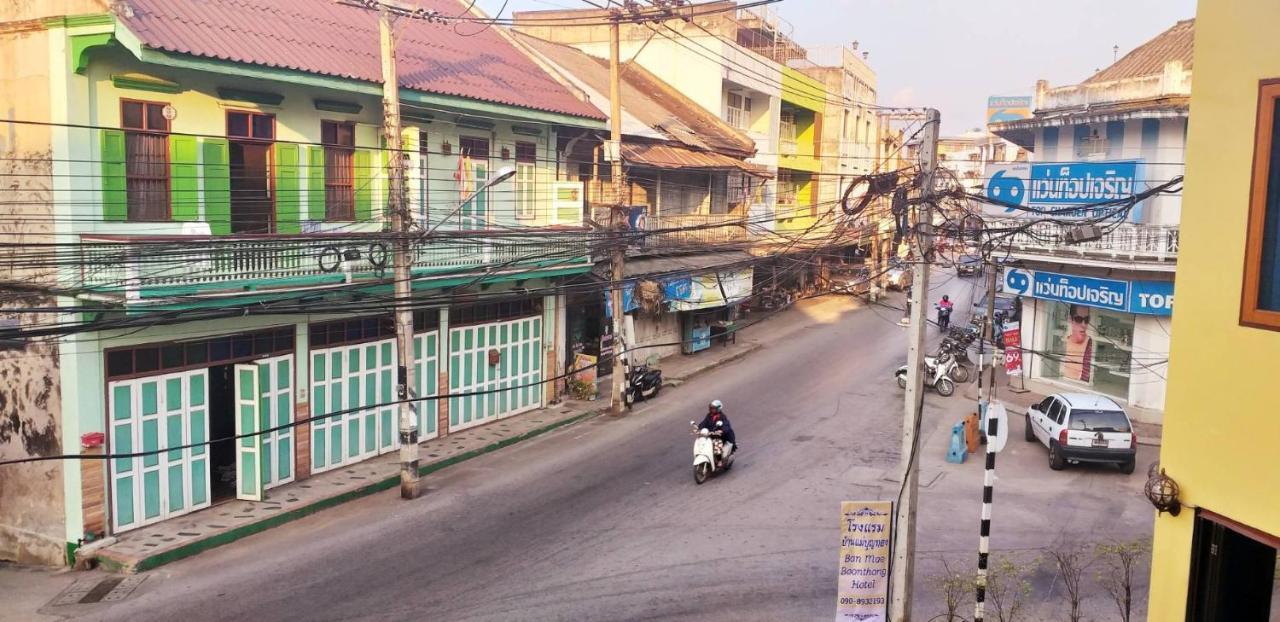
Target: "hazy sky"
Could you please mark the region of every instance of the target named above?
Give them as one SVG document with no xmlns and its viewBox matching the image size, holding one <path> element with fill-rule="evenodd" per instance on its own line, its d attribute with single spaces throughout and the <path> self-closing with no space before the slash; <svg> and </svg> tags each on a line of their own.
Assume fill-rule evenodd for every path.
<svg viewBox="0 0 1280 622">
<path fill-rule="evenodd" d="M 1195 0 L 786 0 L 771 6 L 794 27 L 793 38 L 807 47 L 860 42 L 860 50 L 870 52 L 869 62 L 878 74 L 880 104 L 935 107 L 941 110 L 944 134 L 955 134 L 983 124 L 987 95 L 1031 95 L 1037 79 L 1047 79 L 1053 85 L 1077 83 L 1112 62 L 1113 46 L 1119 45 L 1121 56 L 1178 21 L 1195 15 Z M 510 0 L 506 10 L 542 10 L 563 7 L 588 7 L 582 0 Z M 478 5 L 492 16 L 503 4 L 503 0 L 478 0 Z"/>
</svg>

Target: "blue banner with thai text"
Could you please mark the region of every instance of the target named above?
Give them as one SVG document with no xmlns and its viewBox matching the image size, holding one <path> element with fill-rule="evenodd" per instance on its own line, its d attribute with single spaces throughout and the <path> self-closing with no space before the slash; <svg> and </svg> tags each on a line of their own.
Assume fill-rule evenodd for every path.
<svg viewBox="0 0 1280 622">
<path fill-rule="evenodd" d="M 1137 314 L 1168 316 L 1172 314 L 1173 304 L 1173 281 L 1133 281 L 1082 276 L 1016 268 L 1007 268 L 1001 283 L 1001 291 L 1024 296 Z"/>
</svg>

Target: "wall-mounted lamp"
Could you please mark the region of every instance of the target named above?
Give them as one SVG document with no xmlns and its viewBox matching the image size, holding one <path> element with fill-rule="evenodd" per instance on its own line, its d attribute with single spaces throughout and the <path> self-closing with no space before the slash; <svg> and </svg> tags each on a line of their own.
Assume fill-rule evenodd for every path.
<svg viewBox="0 0 1280 622">
<path fill-rule="evenodd" d="M 1180 513 L 1181 505 L 1178 498 L 1180 490 L 1178 484 L 1166 474 L 1164 469 L 1158 467 L 1158 463 L 1152 465 L 1149 474 L 1149 478 L 1144 487 L 1144 495 L 1160 513 L 1168 512 L 1172 516 L 1176 516 Z"/>
</svg>

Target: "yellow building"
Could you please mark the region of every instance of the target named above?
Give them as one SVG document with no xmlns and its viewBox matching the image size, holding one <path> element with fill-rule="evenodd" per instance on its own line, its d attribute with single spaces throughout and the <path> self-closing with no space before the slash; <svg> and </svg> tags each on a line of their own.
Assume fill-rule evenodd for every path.
<svg viewBox="0 0 1280 622">
<path fill-rule="evenodd" d="M 1166 475 L 1179 486 L 1177 515 L 1161 512 L 1156 520 L 1148 619 L 1158 622 L 1178 620 L 1248 622 L 1280 619 L 1280 594 L 1276 594 L 1276 557 L 1280 542 L 1280 428 L 1275 390 L 1280 349 L 1280 174 L 1280 39 L 1275 36 L 1275 24 L 1280 23 L 1280 5 L 1272 0 L 1200 0 L 1197 17 L 1192 97 L 1178 282 L 1161 463 Z"/>
</svg>

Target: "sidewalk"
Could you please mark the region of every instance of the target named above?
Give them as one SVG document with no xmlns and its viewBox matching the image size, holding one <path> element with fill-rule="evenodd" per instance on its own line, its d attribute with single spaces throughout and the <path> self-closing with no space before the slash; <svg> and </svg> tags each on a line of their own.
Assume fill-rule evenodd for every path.
<svg viewBox="0 0 1280 622">
<path fill-rule="evenodd" d="M 996 375 L 996 384 L 997 398 L 1005 404 L 1009 412 L 1020 416 L 1025 414 L 1028 407 L 1041 401 L 1048 395 L 1063 390 L 1034 381 L 1028 381 L 1026 390 L 1016 388 L 1010 390 L 1008 378 L 1003 369 L 998 369 Z M 1131 412 L 1131 421 L 1139 439 L 1139 444 L 1158 447 L 1161 445 L 1162 425 L 1140 421 L 1133 418 Z M 966 384 L 961 394 L 964 399 L 977 401 L 978 395 L 977 378 Z M 986 378 L 983 378 L 984 388 L 986 384 Z"/>
<path fill-rule="evenodd" d="M 747 317 L 749 325 L 738 332 L 736 341 L 728 344 L 714 344 L 708 349 L 692 355 L 679 354 L 663 358 L 658 366 L 663 372 L 664 386 L 677 386 L 706 371 L 735 361 L 765 347 L 770 343 L 784 340 L 793 334 L 817 324 L 835 321 L 842 314 L 866 306 L 861 300 L 853 297 L 833 295 L 803 300 L 786 311 L 757 322 L 755 317 Z"/>
<path fill-rule="evenodd" d="M 400 465 L 397 452 L 392 452 L 369 460 L 323 473 L 269 490 L 265 502 L 232 500 L 183 516 L 131 531 L 82 548 L 76 554 L 80 559 L 92 558 L 105 570 L 132 573 L 155 568 L 342 503 L 398 486 Z M 607 408 L 607 402 L 568 401 L 547 408 L 518 415 L 421 443 L 420 448 L 422 460 L 419 472 L 424 475 L 593 416 Z"/>
</svg>

